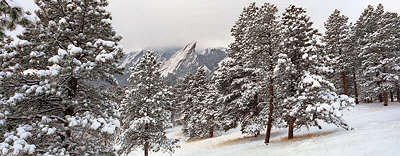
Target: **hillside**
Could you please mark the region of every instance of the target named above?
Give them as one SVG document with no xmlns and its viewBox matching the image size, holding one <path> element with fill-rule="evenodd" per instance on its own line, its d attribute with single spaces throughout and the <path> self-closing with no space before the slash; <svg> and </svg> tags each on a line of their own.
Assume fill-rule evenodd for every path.
<svg viewBox="0 0 400 156">
<path fill-rule="evenodd" d="M 179 143 L 181 148 L 176 150 L 175 156 L 220 156 L 224 155 L 235 156 L 241 156 L 245 155 L 252 156 L 263 156 L 267 155 L 278 156 L 374 156 L 398 156 L 400 152 L 398 148 L 400 144 L 400 103 L 394 103 L 387 107 L 383 107 L 382 104 L 361 104 L 356 106 L 353 110 L 344 112 L 344 117 L 355 130 L 348 131 L 329 125 L 325 125 L 321 131 L 316 128 L 308 129 L 303 129 L 295 132 L 295 138 L 292 142 L 287 140 L 287 129 L 273 129 L 272 136 L 272 142 L 269 146 L 265 146 L 264 141 L 264 136 L 260 136 L 256 138 L 242 135 L 238 129 L 227 132 L 213 138 L 188 142 L 182 141 Z M 168 130 L 168 135 L 172 137 L 184 140 L 180 132 L 180 127 Z M 169 156 L 169 153 L 151 153 L 150 156 Z M 131 156 L 137 155 L 141 155 L 142 151 L 131 152 Z"/>
</svg>

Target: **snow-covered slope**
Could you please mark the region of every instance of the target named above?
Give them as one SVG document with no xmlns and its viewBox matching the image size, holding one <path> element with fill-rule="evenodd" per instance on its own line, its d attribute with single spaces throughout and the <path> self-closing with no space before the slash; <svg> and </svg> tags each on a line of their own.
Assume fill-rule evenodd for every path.
<svg viewBox="0 0 400 156">
<path fill-rule="evenodd" d="M 263 156 L 267 155 L 276 156 L 399 156 L 400 138 L 400 103 L 394 103 L 385 108 L 382 104 L 363 104 L 357 105 L 353 111 L 349 111 L 344 113 L 345 118 L 354 130 L 348 131 L 329 125 L 324 125 L 322 130 L 316 129 L 303 129 L 295 132 L 295 139 L 291 141 L 287 141 L 287 129 L 273 129 L 272 134 L 272 142 L 269 146 L 265 146 L 264 141 L 264 136 L 260 136 L 256 138 L 242 135 L 238 129 L 234 130 L 213 138 L 189 142 L 181 141 L 180 144 L 181 148 L 176 150 L 173 156 L 223 156 L 227 155 L 232 156 Z M 170 137 L 183 138 L 179 128 L 170 129 L 168 133 Z M 169 156 L 169 153 L 150 153 L 151 156 Z M 135 151 L 130 155 L 142 155 L 142 151 Z"/>
<path fill-rule="evenodd" d="M 208 73 L 212 73 L 215 69 L 218 63 L 223 59 L 224 59 L 227 54 L 226 49 L 222 48 L 209 48 L 202 51 L 196 51 L 196 46 L 197 42 L 192 42 L 187 44 L 184 48 L 175 53 L 170 59 L 163 63 L 161 68 L 162 72 L 162 76 L 165 77 L 165 81 L 170 85 L 175 83 L 176 79 L 184 77 L 184 75 L 190 72 L 195 72 L 199 68 L 204 68 Z"/>
<path fill-rule="evenodd" d="M 168 76 L 168 74 L 173 74 L 180 68 L 184 68 L 182 67 L 186 64 L 183 63 L 188 63 L 188 60 L 193 60 L 195 50 L 197 42 L 194 41 L 185 46 L 184 48 L 174 54 L 170 59 L 163 63 L 163 64 L 161 68 L 162 72 L 161 75 L 164 77 Z M 190 63 L 194 63 L 196 62 L 192 62 Z"/>
<path fill-rule="evenodd" d="M 125 53 L 124 57 L 122 58 L 120 66 L 121 67 L 125 68 L 123 75 L 116 75 L 116 77 L 118 80 L 120 84 L 124 86 L 128 84 L 127 80 L 128 76 L 129 78 L 130 72 L 129 68 L 137 64 L 139 61 L 144 55 L 146 51 L 150 50 L 155 52 L 155 53 L 158 57 L 160 62 L 162 62 L 169 59 L 172 55 L 173 54 L 181 48 L 173 47 L 166 47 L 164 48 L 147 48 L 143 50 L 130 52 L 131 53 Z"/>
</svg>

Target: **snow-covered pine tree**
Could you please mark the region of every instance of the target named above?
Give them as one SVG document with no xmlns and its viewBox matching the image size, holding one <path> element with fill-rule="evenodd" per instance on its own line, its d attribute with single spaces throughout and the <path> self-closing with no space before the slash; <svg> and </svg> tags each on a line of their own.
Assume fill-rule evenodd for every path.
<svg viewBox="0 0 400 156">
<path fill-rule="evenodd" d="M 257 7 L 255 2 L 249 4 L 249 6 L 245 7 L 239 17 L 235 24 L 232 28 L 231 30 L 231 34 L 234 38 L 234 42 L 229 45 L 230 50 L 229 57 L 233 58 L 234 59 L 239 59 L 243 56 L 244 50 L 244 49 L 248 49 L 250 45 L 246 43 L 246 33 L 250 26 L 254 24 L 254 21 L 257 16 L 257 11 L 259 8 Z"/>
<path fill-rule="evenodd" d="M 13 74 L 15 68 L 17 67 L 18 61 L 14 61 L 15 52 L 11 43 L 13 40 L 13 38 L 7 35 L 5 31 L 13 31 L 18 25 L 22 26 L 32 23 L 26 19 L 26 13 L 12 1 L 6 0 L 1 0 L 0 3 L 0 66 L 0 142 L 3 142 L 5 138 L 2 136 L 10 130 L 6 123 L 6 117 L 9 113 L 9 105 L 6 104 L 6 100 L 8 95 L 7 91 L 9 87 L 13 87 L 11 82 L 9 83 Z M 16 146 L 21 145 L 27 147 L 24 149 L 19 149 L 14 153 L 25 153 L 29 154 L 34 152 L 34 146 L 29 145 L 21 142 L 21 144 L 15 143 Z M 10 148 L 5 144 L 1 145 L 5 145 L 0 148 L 0 154 L 5 153 L 3 150 L 6 151 Z M 11 133 L 10 136 L 14 136 Z"/>
<path fill-rule="evenodd" d="M 203 105 L 204 105 L 202 112 L 202 114 L 203 122 L 207 124 L 208 130 L 208 137 L 213 137 L 216 130 L 220 130 L 221 128 L 220 124 L 221 120 L 220 120 L 221 106 L 218 100 L 221 96 L 221 95 L 217 88 L 213 79 L 210 79 L 207 86 L 208 87 L 207 89 L 205 101 L 203 101 Z"/>
<path fill-rule="evenodd" d="M 227 114 L 221 116 L 227 117 L 229 122 L 224 123 L 228 125 L 236 126 L 235 122 L 240 122 L 242 128 L 242 132 L 257 136 L 265 127 L 268 124 L 266 141 L 269 141 L 270 128 L 272 127 L 273 103 L 273 69 L 276 61 L 276 53 L 279 48 L 279 25 L 276 14 L 278 10 L 273 4 L 266 3 L 260 7 L 255 6 L 255 3 L 252 3 L 244 9 L 236 24 L 232 29 L 232 35 L 235 40 L 230 46 L 231 53 L 226 60 L 221 63 L 214 75 L 214 79 L 222 95 L 225 95 L 221 99 L 222 103 L 226 108 Z M 269 107 L 265 107 L 268 103 L 266 101 L 269 96 Z M 233 116 L 229 116 L 229 113 L 234 113 Z M 268 123 L 266 116 L 268 116 Z"/>
<path fill-rule="evenodd" d="M 280 28 L 277 15 L 278 10 L 276 6 L 269 3 L 265 3 L 258 9 L 256 17 L 254 21 L 249 27 L 246 33 L 246 44 L 251 44 L 251 49 L 247 49 L 244 58 L 244 67 L 248 69 L 253 69 L 256 74 L 257 72 L 256 82 L 257 80 L 256 86 L 261 86 L 264 88 L 259 88 L 255 87 L 260 94 L 267 93 L 267 95 L 261 96 L 269 98 L 268 103 L 269 106 L 266 105 L 266 98 L 263 102 L 258 104 L 258 106 L 261 110 L 260 112 L 256 111 L 259 114 L 254 117 L 256 125 L 262 126 L 256 131 L 261 131 L 265 125 L 263 123 L 267 122 L 267 128 L 265 142 L 267 145 L 269 141 L 273 120 L 279 121 L 274 114 L 279 112 L 274 111 L 274 82 L 273 71 L 276 64 L 277 54 L 280 49 L 281 38 L 279 28 Z M 268 116 L 268 118 L 264 117 Z"/>
<path fill-rule="evenodd" d="M 31 14 L 28 12 L 24 12 L 22 8 L 18 6 L 15 5 L 15 1 L 14 3 L 13 0 L 0 0 L 0 38 L 2 38 L 6 37 L 5 31 L 8 30 L 15 30 L 18 24 L 19 25 L 23 26 L 28 24 L 31 23 L 26 17 L 27 14 Z"/>
<path fill-rule="evenodd" d="M 323 54 L 318 48 L 316 41 L 318 33 L 312 26 L 312 24 L 304 9 L 291 5 L 284 12 L 282 18 L 282 35 L 284 38 L 283 45 L 283 49 L 279 55 L 278 64 L 275 69 L 276 83 L 277 102 L 282 103 L 284 107 L 282 115 L 284 120 L 288 122 L 289 130 L 288 138 L 292 140 L 294 128 L 300 128 L 304 126 L 309 127 L 316 126 L 320 128 L 320 121 L 330 123 L 346 129 L 351 129 L 343 120 L 340 111 L 354 104 L 354 100 L 345 95 L 337 95 L 333 84 L 326 80 L 324 73 L 331 71 L 324 61 Z"/>
<path fill-rule="evenodd" d="M 250 66 L 245 67 L 245 62 L 252 60 L 247 60 L 245 55 L 255 47 L 251 44 L 247 43 L 249 39 L 249 35 L 247 34 L 251 26 L 254 24 L 257 17 L 257 10 L 259 10 L 255 3 L 251 3 L 248 7 L 245 7 L 237 22 L 231 30 L 234 41 L 230 46 L 230 52 L 227 58 L 221 62 L 212 79 L 215 80 L 218 89 L 222 96 L 218 102 L 222 105 L 224 111 L 221 115 L 221 120 L 224 120 L 222 127 L 226 130 L 236 127 L 240 123 L 242 127 L 242 132 L 254 135 L 258 135 L 265 125 L 266 124 L 255 124 L 252 120 L 259 115 L 262 107 L 259 105 L 261 97 L 260 90 L 264 88 L 260 85 L 259 85 L 262 71 Z"/>
<path fill-rule="evenodd" d="M 359 86 L 362 88 L 358 89 L 358 84 L 361 84 L 364 80 L 362 74 L 363 71 L 359 68 L 361 67 L 362 57 L 358 54 L 362 53 L 362 49 L 368 42 L 367 34 L 371 34 L 376 32 L 378 19 L 375 16 L 377 15 L 373 6 L 369 5 L 363 12 L 358 19 L 351 28 L 350 37 L 350 43 L 353 43 L 349 47 L 350 53 L 352 55 L 349 55 L 351 59 L 349 62 L 352 70 L 354 82 L 354 92 L 357 104 L 359 98 L 369 101 L 375 99 L 378 95 L 375 94 L 371 88 L 365 88 L 365 86 Z M 378 11 L 383 13 L 383 6 L 381 6 L 382 11 Z"/>
<path fill-rule="evenodd" d="M 363 45 L 361 53 L 359 54 L 362 60 L 360 68 L 362 72 L 362 84 L 363 88 L 371 90 L 374 95 L 380 95 L 381 93 L 384 102 L 384 106 L 388 106 L 388 97 L 390 92 L 395 89 L 398 82 L 400 57 L 399 51 L 399 24 L 398 15 L 395 13 L 391 13 L 389 12 L 383 13 L 383 6 L 379 5 L 375 11 L 374 15 L 374 19 L 377 19 L 376 23 L 376 31 L 368 32 L 365 39 L 365 45 Z"/>
<path fill-rule="evenodd" d="M 5 72 L 7 76 L 3 77 L 1 82 L 8 81 L 7 90 L 1 102 L 8 106 L 7 115 L 5 123 L 9 131 L 2 139 L 3 155 L 12 153 L 16 154 L 53 155 L 72 155 L 76 154 L 91 155 L 97 155 L 114 152 L 112 142 L 105 136 L 114 135 L 115 131 L 119 126 L 118 113 L 114 102 L 110 101 L 105 95 L 103 84 L 117 84 L 113 76 L 120 71 L 118 67 L 119 60 L 122 56 L 122 49 L 117 45 L 121 38 L 116 34 L 111 25 L 111 14 L 104 9 L 108 4 L 106 0 L 59 0 L 55 1 L 45 0 L 37 0 L 36 3 L 39 8 L 36 13 L 39 20 L 26 26 L 26 31 L 18 37 L 24 42 L 15 48 L 12 59 L 6 62 L 10 65 Z M 15 143 L 22 145 L 17 148 L 12 147 Z"/>
<path fill-rule="evenodd" d="M 234 128 L 238 126 L 238 121 L 240 117 L 236 115 L 236 111 L 235 107 L 231 105 L 231 101 L 232 102 L 240 96 L 240 91 L 234 91 L 232 90 L 237 89 L 241 86 L 232 86 L 233 78 L 238 77 L 242 77 L 241 71 L 235 69 L 242 69 L 236 64 L 236 60 L 229 56 L 229 53 L 226 58 L 220 62 L 216 68 L 216 70 L 213 74 L 211 79 L 213 80 L 214 86 L 220 96 L 217 100 L 217 105 L 220 105 L 221 108 L 218 113 L 218 118 L 221 118 L 219 125 L 222 129 L 226 131 L 230 129 Z"/>
<path fill-rule="evenodd" d="M 188 97 L 190 88 L 190 83 L 192 80 L 193 74 L 190 72 L 189 72 L 182 78 L 177 79 L 177 81 L 175 85 L 173 86 L 172 90 L 175 100 L 175 106 L 173 106 L 175 109 L 174 113 L 170 116 L 172 116 L 172 122 L 176 124 L 182 124 L 183 118 L 181 118 L 183 112 L 189 107 L 190 107 L 191 99 L 191 97 Z"/>
<path fill-rule="evenodd" d="M 327 54 L 329 58 L 329 62 L 333 69 L 335 73 L 330 77 L 331 81 L 335 84 L 336 88 L 342 88 L 344 92 L 339 92 L 349 96 L 348 88 L 347 71 L 348 71 L 347 62 L 348 53 L 347 49 L 349 41 L 347 36 L 349 31 L 348 21 L 348 17 L 342 15 L 339 10 L 335 10 L 329 17 L 325 24 L 325 28 L 326 30 L 322 40 L 324 44 L 324 50 Z"/>
<path fill-rule="evenodd" d="M 263 29 L 269 27 L 262 24 L 272 24 L 271 20 L 267 19 L 263 14 L 268 14 L 261 11 L 260 7 L 256 6 L 256 3 L 251 3 L 247 9 L 248 12 L 243 11 L 244 18 L 243 25 L 235 25 L 232 30 L 232 35 L 236 41 L 230 44 L 231 50 L 240 50 L 236 52 L 240 54 L 240 58 L 235 59 L 245 74 L 243 78 L 236 78 L 233 80 L 239 82 L 240 88 L 242 91 L 240 97 L 236 100 L 241 106 L 243 116 L 240 122 L 242 133 L 258 136 L 264 128 L 266 120 L 265 118 L 259 116 L 261 111 L 265 107 L 261 104 L 266 104 L 261 101 L 265 95 L 262 93 L 265 88 L 262 80 L 265 80 L 263 76 L 265 69 L 262 58 L 264 57 L 262 49 L 267 47 L 262 47 L 262 42 L 265 42 L 269 36 L 268 32 L 263 32 Z M 235 30 L 235 26 L 239 27 L 244 26 L 241 34 L 239 30 Z M 238 23 L 240 24 L 242 19 L 239 17 Z M 240 49 L 234 48 L 239 45 Z"/>
<path fill-rule="evenodd" d="M 141 148 L 144 150 L 145 156 L 148 156 L 149 151 L 156 151 L 164 150 L 169 152 L 173 152 L 176 145 L 177 140 L 173 139 L 167 138 L 165 130 L 170 124 L 170 113 L 167 109 L 175 102 L 170 97 L 171 93 L 163 82 L 160 73 L 160 65 L 157 61 L 157 59 L 153 52 L 147 52 L 137 65 L 131 69 L 131 74 L 128 80 L 131 84 L 127 89 L 121 105 L 121 116 L 123 132 L 120 139 L 121 149 L 119 153 L 127 155 L 134 149 Z"/>
<path fill-rule="evenodd" d="M 190 138 L 194 138 L 207 137 L 211 128 L 213 128 L 212 119 L 211 121 L 207 121 L 209 113 L 207 108 L 207 104 L 208 80 L 204 68 L 199 68 L 193 76 L 189 82 L 190 86 L 187 88 L 189 89 L 184 97 L 189 97 L 190 102 L 187 102 L 182 113 L 183 128 L 182 129 L 183 134 Z"/>
<path fill-rule="evenodd" d="M 174 92 L 176 103 L 178 110 L 178 120 L 177 118 L 178 123 L 183 125 L 186 120 L 187 120 L 187 116 L 184 115 L 187 110 L 191 107 L 191 102 L 192 104 L 193 97 L 191 93 L 191 89 L 190 87 L 193 80 L 193 74 L 189 72 L 183 78 L 183 79 L 178 80 L 175 86 L 174 87 Z"/>
</svg>

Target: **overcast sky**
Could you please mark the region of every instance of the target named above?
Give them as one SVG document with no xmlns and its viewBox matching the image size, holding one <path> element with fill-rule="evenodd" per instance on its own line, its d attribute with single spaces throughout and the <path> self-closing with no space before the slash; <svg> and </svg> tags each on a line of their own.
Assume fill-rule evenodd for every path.
<svg viewBox="0 0 400 156">
<path fill-rule="evenodd" d="M 124 37 L 122 44 L 126 52 L 138 49 L 149 47 L 182 46 L 191 41 L 199 41 L 198 45 L 202 48 L 209 47 L 226 47 L 231 41 L 230 30 L 244 6 L 249 4 L 252 0 L 109 0 L 110 4 L 109 9 L 113 16 L 113 23 L 118 33 Z M 387 11 L 394 11 L 400 13 L 400 0 L 259 0 L 256 2 L 260 5 L 265 2 L 269 2 L 277 5 L 280 11 L 284 10 L 290 4 L 294 4 L 306 8 L 312 20 L 315 24 L 314 27 L 322 30 L 324 22 L 334 9 L 339 9 L 345 15 L 350 17 L 351 22 L 355 21 L 368 4 L 376 5 L 382 3 Z M 29 8 L 33 8 L 31 0 L 15 0 Z"/>
</svg>

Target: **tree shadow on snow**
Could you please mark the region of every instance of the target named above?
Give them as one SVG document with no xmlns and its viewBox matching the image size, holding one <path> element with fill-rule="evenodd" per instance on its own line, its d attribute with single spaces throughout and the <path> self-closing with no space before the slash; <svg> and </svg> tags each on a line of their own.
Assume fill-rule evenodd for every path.
<svg viewBox="0 0 400 156">
<path fill-rule="evenodd" d="M 289 138 L 285 137 L 275 140 L 271 140 L 271 143 L 282 143 L 292 141 L 292 142 L 296 141 L 300 141 L 304 140 L 313 139 L 323 136 L 326 136 L 336 132 L 336 130 L 332 130 L 334 131 L 319 132 L 311 133 L 300 135 L 295 135 L 293 139 L 289 140 L 287 139 Z M 234 139 L 232 139 L 216 144 L 216 148 L 220 147 L 229 146 L 233 145 L 246 143 L 250 142 L 263 140 L 265 139 L 265 135 L 260 135 L 256 137 L 252 136 L 246 136 Z M 271 138 L 277 137 L 287 133 L 288 132 L 282 131 L 271 132 Z"/>
<path fill-rule="evenodd" d="M 220 147 L 233 145 L 238 144 L 246 143 L 256 141 L 264 140 L 265 138 L 265 134 L 263 135 L 258 135 L 257 137 L 251 136 L 246 136 L 234 139 L 231 139 L 217 144 L 216 147 Z M 271 138 L 278 136 L 279 136 L 285 133 L 284 131 L 273 131 L 275 132 L 271 132 Z"/>
<path fill-rule="evenodd" d="M 272 140 L 271 143 L 279 143 L 292 141 L 292 142 L 296 141 L 300 141 L 304 140 L 313 139 L 323 136 L 326 136 L 336 132 L 338 130 L 331 130 L 333 131 L 319 132 L 311 133 L 300 135 L 295 135 L 293 139 L 289 140 L 288 137 L 285 137 L 278 140 Z"/>
</svg>

